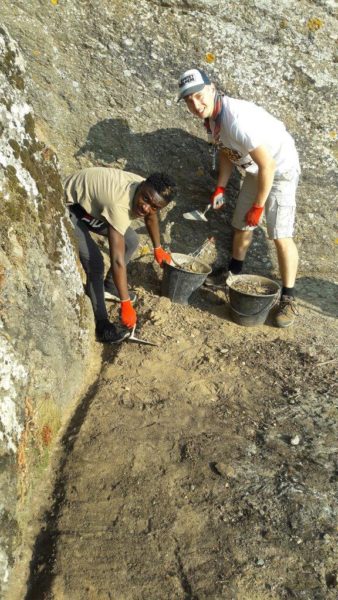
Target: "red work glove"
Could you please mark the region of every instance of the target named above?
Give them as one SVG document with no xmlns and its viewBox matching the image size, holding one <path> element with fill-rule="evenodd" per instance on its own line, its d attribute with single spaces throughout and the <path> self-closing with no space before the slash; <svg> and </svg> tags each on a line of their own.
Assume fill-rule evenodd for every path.
<svg viewBox="0 0 338 600">
<path fill-rule="evenodd" d="M 212 205 L 213 209 L 217 210 L 223 206 L 224 202 L 225 187 L 218 186 L 213 193 L 210 199 L 210 204 Z"/>
<path fill-rule="evenodd" d="M 250 226 L 256 226 L 258 225 L 264 209 L 264 205 L 263 207 L 254 204 L 246 214 L 246 224 Z"/>
<path fill-rule="evenodd" d="M 120 308 L 120 315 L 122 324 L 126 327 L 131 329 L 136 325 L 137 317 L 136 312 L 132 305 L 131 301 L 128 299 L 129 300 L 121 301 Z"/>
<path fill-rule="evenodd" d="M 171 255 L 163 250 L 161 246 L 157 248 L 154 248 L 154 257 L 158 264 L 162 267 L 163 267 L 163 262 L 171 263 Z"/>
</svg>

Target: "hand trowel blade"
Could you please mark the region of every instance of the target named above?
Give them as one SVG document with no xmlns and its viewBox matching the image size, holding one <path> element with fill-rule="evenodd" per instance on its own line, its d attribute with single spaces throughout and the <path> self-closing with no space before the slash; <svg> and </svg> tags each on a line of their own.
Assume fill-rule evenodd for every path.
<svg viewBox="0 0 338 600">
<path fill-rule="evenodd" d="M 207 219 L 204 214 L 200 211 L 196 210 L 189 212 L 183 214 L 183 217 L 188 220 L 203 221 L 207 222 Z"/>
</svg>

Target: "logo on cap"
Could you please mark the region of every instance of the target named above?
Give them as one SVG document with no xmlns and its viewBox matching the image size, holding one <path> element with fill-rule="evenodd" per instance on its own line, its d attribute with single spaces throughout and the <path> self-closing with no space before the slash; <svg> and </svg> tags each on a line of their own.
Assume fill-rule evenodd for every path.
<svg viewBox="0 0 338 600">
<path fill-rule="evenodd" d="M 194 74 L 192 74 L 185 77 L 182 77 L 181 82 L 180 80 L 179 86 L 180 88 L 184 86 L 186 84 L 192 81 L 195 81 Z"/>
<path fill-rule="evenodd" d="M 190 69 L 184 72 L 179 79 L 179 86 L 180 92 L 177 101 L 179 101 L 183 98 L 187 96 L 195 93 L 202 90 L 205 85 L 210 85 L 211 82 L 208 76 L 202 70 L 198 69 Z"/>
</svg>

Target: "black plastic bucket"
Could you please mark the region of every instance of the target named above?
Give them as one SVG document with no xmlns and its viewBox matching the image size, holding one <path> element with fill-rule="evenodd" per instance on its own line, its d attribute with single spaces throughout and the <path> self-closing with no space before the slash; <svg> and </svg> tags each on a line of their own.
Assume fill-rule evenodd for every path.
<svg viewBox="0 0 338 600">
<path fill-rule="evenodd" d="M 161 289 L 161 295 L 169 298 L 174 302 L 182 304 L 187 304 L 191 294 L 203 284 L 206 278 L 211 271 L 210 266 L 188 255 L 183 254 L 173 253 L 172 257 L 177 265 L 173 264 L 164 263 L 163 274 Z M 184 263 L 189 264 L 193 263 L 194 271 L 184 269 Z"/>
<path fill-rule="evenodd" d="M 276 303 L 280 295 L 280 287 L 278 283 L 266 277 L 255 275 L 236 275 L 231 277 L 230 281 L 228 280 L 230 308 L 230 316 L 235 323 L 246 326 L 256 326 L 264 323 L 270 310 Z M 233 287 L 235 283 L 240 281 L 262 285 L 268 285 L 274 291 L 270 294 L 253 294 L 244 292 L 237 290 Z"/>
</svg>

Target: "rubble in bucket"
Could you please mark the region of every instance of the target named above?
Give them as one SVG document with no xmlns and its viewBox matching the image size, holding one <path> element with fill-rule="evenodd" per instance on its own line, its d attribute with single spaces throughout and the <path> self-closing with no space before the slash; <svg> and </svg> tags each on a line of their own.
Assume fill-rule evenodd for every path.
<svg viewBox="0 0 338 600">
<path fill-rule="evenodd" d="M 168 297 L 174 302 L 182 304 L 187 304 L 191 294 L 203 284 L 207 276 L 211 271 L 210 266 L 195 257 L 188 255 L 176 253 L 172 253 L 172 264 L 164 263 L 161 291 L 162 295 Z"/>
<path fill-rule="evenodd" d="M 278 283 L 266 277 L 255 275 L 233 275 L 227 282 L 229 292 L 230 310 L 230 316 L 235 323 L 246 326 L 253 326 L 263 324 L 266 320 L 269 312 L 279 299 L 280 295 L 280 287 Z"/>
</svg>

